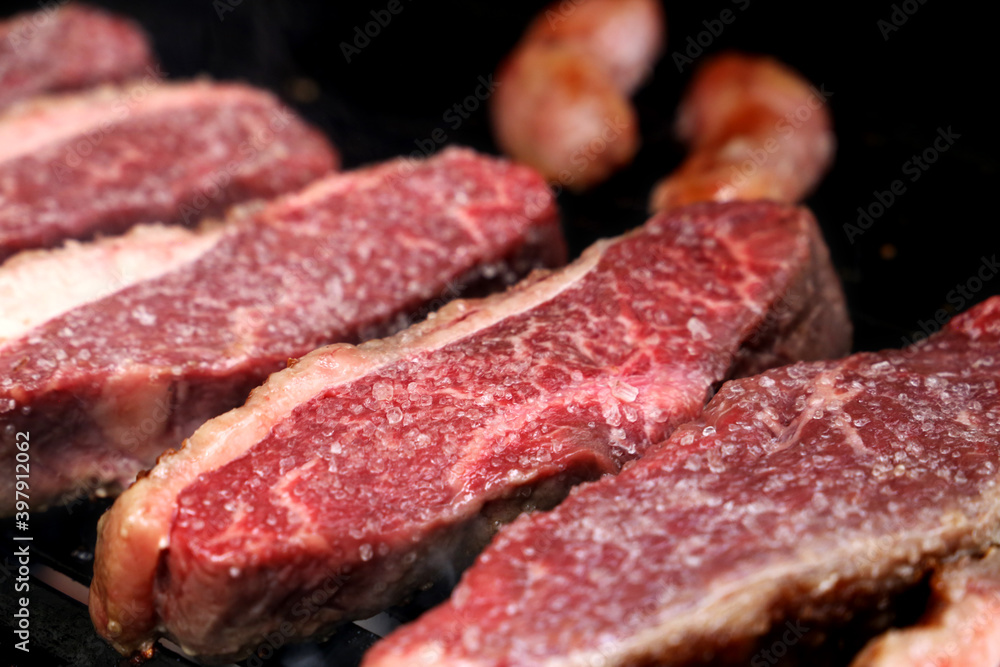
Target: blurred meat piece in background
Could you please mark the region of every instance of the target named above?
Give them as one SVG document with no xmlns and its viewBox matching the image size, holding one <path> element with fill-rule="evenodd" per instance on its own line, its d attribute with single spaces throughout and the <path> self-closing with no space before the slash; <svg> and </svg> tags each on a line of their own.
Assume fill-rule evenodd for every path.
<svg viewBox="0 0 1000 667">
<path fill-rule="evenodd" d="M 0 22 L 0 109 L 18 100 L 42 93 L 86 88 L 101 83 L 120 82 L 131 78 L 158 74 L 147 35 L 132 21 L 86 5 L 50 3 L 48 7 L 34 12 L 19 14 Z"/>
<path fill-rule="evenodd" d="M 555 2 L 539 15 L 497 72 L 498 87 L 491 101 L 491 116 L 496 142 L 505 153 L 538 169 L 548 179 L 572 190 L 583 190 L 608 178 L 612 173 L 630 163 L 640 143 L 637 117 L 628 98 L 648 75 L 665 44 L 665 21 L 659 0 L 583 0 L 575 3 Z"/>
<path fill-rule="evenodd" d="M 697 70 L 678 112 L 677 135 L 690 148 L 690 154 L 679 168 L 656 186 L 651 199 L 651 210 L 669 209 L 700 201 L 726 201 L 740 199 L 769 199 L 791 203 L 799 201 L 811 192 L 831 164 L 835 148 L 835 139 L 826 99 L 829 94 L 812 86 L 796 72 L 772 58 L 728 53 L 713 58 Z"/>
<path fill-rule="evenodd" d="M 981 559 L 965 557 L 943 565 L 931 580 L 932 599 L 924 618 L 914 627 L 890 631 L 872 641 L 852 663 L 850 667 L 980 667 L 1000 665 L 1000 551 L 994 549 Z"/>
<path fill-rule="evenodd" d="M 20 250 L 53 246 L 63 241 L 123 232 L 134 224 L 145 222 L 194 224 L 206 216 L 220 213 L 229 205 L 251 199 L 268 198 L 297 189 L 338 167 L 338 155 L 323 135 L 305 123 L 270 93 L 244 85 L 207 82 L 175 83 L 149 79 L 122 86 L 106 86 L 81 93 L 39 97 L 17 104 L 0 115 L 0 262 Z"/>
</svg>

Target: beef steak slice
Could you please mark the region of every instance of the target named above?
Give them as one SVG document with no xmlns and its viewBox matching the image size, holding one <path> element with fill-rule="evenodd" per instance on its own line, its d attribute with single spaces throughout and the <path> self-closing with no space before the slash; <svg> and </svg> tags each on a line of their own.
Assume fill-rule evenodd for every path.
<svg viewBox="0 0 1000 667">
<path fill-rule="evenodd" d="M 699 206 L 654 218 L 637 232 L 593 246 L 562 271 L 536 274 L 507 293 L 483 300 L 454 302 L 426 322 L 383 341 L 319 349 L 254 391 L 246 405 L 209 422 L 128 491 L 102 519 L 90 605 L 96 628 L 123 652 L 148 648 L 159 635 L 171 636 L 188 652 L 217 660 L 247 655 L 268 633 L 280 628 L 287 639 L 322 635 L 340 621 L 368 617 L 482 547 L 498 525 L 526 509 L 552 506 L 578 481 L 612 473 L 698 413 L 715 385 L 737 369 L 846 352 L 849 335 L 843 301 L 815 221 L 806 210 L 762 202 Z M 300 615 L 302 600 L 325 600 L 314 613 Z"/>
<path fill-rule="evenodd" d="M 122 81 L 156 71 L 148 38 L 139 26 L 131 21 L 93 7 L 74 3 L 63 6 L 19 14 L 0 22 L 0 109 L 22 99 L 43 93 L 84 88 L 103 83 Z"/>
<path fill-rule="evenodd" d="M 765 633 L 774 622 L 790 618 L 805 625 L 849 615 L 860 604 L 874 604 L 920 579 L 940 559 L 984 550 L 1000 537 L 1000 387 L 1000 296 L 951 321 L 937 336 L 904 350 L 857 354 L 842 360 L 795 364 L 725 384 L 702 413 L 618 477 L 585 485 L 552 512 L 524 518 L 505 529 L 465 574 L 449 601 L 375 645 L 364 666 L 659 665 L 721 664 L 728 651 Z"/>
<path fill-rule="evenodd" d="M 339 164 L 337 155 L 323 136 L 300 119 L 268 92 L 242 85 L 206 82 L 174 83 L 155 81 L 120 87 L 109 86 L 77 94 L 40 98 L 16 106 L 0 115 L 0 262 L 20 250 L 54 246 L 67 239 L 85 239 L 100 234 L 119 233 L 140 222 L 178 223 L 192 225 L 234 203 L 291 192 L 328 173 Z"/>
<path fill-rule="evenodd" d="M 552 196 L 543 181 L 531 170 L 456 148 L 417 165 L 406 180 L 397 180 L 403 161 L 331 177 L 269 204 L 236 211 L 225 224 L 194 230 L 143 226 L 127 236 L 20 255 L 0 268 L 0 462 L 13 464 L 17 432 L 30 432 L 32 457 L 31 506 L 35 511 L 64 497 L 118 491 L 169 447 L 176 447 L 204 421 L 241 404 L 251 389 L 292 359 L 332 341 L 356 341 L 398 330 L 427 306 L 458 294 L 513 282 L 533 268 L 562 264 L 565 251 Z M 14 510 L 13 475 L 0 481 L 0 514 Z"/>
</svg>

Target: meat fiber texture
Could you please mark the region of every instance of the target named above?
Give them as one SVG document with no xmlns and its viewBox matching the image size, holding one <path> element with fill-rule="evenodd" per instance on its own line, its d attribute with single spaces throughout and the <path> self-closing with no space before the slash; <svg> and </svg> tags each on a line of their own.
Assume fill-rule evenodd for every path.
<svg viewBox="0 0 1000 667">
<path fill-rule="evenodd" d="M 356 341 L 398 330 L 413 317 L 461 292 L 512 283 L 535 267 L 562 264 L 565 251 L 552 196 L 541 178 L 531 170 L 455 148 L 414 167 L 401 161 L 325 179 L 263 207 L 244 207 L 225 223 L 194 231 L 142 225 L 127 236 L 20 255 L 0 269 L 0 463 L 13 470 L 16 432 L 31 434 L 31 510 L 79 494 L 116 492 L 168 447 L 176 447 L 204 421 L 241 404 L 251 389 L 288 361 L 332 341 Z M 14 510 L 13 474 L 0 482 L 0 515 Z"/>
<path fill-rule="evenodd" d="M 188 653 L 215 660 L 245 656 L 274 631 L 287 640 L 323 635 L 339 622 L 368 617 L 475 555 L 499 525 L 528 509 L 553 506 L 573 483 L 614 472 L 699 411 L 717 383 L 731 373 L 798 358 L 825 357 L 847 351 L 849 332 L 842 297 L 814 218 L 802 209 L 761 202 L 703 205 L 655 218 L 628 236 L 595 244 L 565 270 L 536 274 L 502 296 L 452 303 L 425 322 L 386 340 L 318 349 L 253 392 L 245 406 L 204 424 L 178 453 L 169 455 L 119 499 L 101 521 L 90 607 L 96 629 L 124 653 L 147 649 L 158 636 L 168 635 Z"/>
<path fill-rule="evenodd" d="M 857 354 L 843 360 L 796 364 L 725 384 L 701 414 L 619 476 L 582 487 L 552 512 L 522 519 L 504 530 L 466 573 L 448 601 L 372 648 L 364 667 L 392 665 L 479 666 L 661 665 L 722 664 L 756 662 L 741 650 L 776 623 L 791 619 L 806 626 L 846 617 L 859 606 L 878 605 L 896 591 L 919 580 L 940 558 L 983 551 L 1000 537 L 1000 390 L 1000 296 L 951 321 L 937 336 L 904 350 Z"/>
<path fill-rule="evenodd" d="M 872 641 L 852 663 L 850 667 L 979 667 L 1000 665 L 1000 551 L 993 550 L 981 559 L 964 557 L 943 566 L 931 579 L 932 599 L 926 615 L 915 627 L 890 631 Z"/>
<path fill-rule="evenodd" d="M 139 26 L 131 21 L 86 5 L 52 3 L 39 11 L 22 13 L 0 22 L 0 109 L 20 100 L 43 93 L 85 88 L 103 83 L 118 82 L 151 74 L 159 77 L 147 36 Z"/>
<path fill-rule="evenodd" d="M 183 223 L 192 225 L 234 203 L 291 192 L 328 173 L 338 165 L 337 155 L 323 136 L 303 122 L 270 93 L 243 85 L 206 82 L 176 83 L 148 80 L 123 87 L 108 86 L 83 93 L 39 98 L 19 104 L 0 115 L 0 262 L 20 250 L 54 246 L 66 239 L 85 239 L 100 234 L 120 233 L 138 222 Z"/>
</svg>

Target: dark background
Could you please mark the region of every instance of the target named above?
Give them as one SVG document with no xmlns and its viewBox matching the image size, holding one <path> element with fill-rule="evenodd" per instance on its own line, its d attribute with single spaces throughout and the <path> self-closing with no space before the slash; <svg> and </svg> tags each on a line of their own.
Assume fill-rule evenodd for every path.
<svg viewBox="0 0 1000 667">
<path fill-rule="evenodd" d="M 716 0 L 698 3 L 666 2 L 668 46 L 649 83 L 636 96 L 644 144 L 634 163 L 607 183 L 582 196 L 560 194 L 566 232 L 575 255 L 598 237 L 615 235 L 644 221 L 650 186 L 678 165 L 684 152 L 672 139 L 672 124 L 679 97 L 694 68 L 710 53 L 732 48 L 777 56 L 829 92 L 839 147 L 834 167 L 808 203 L 817 214 L 847 291 L 858 350 L 901 346 L 918 332 L 932 330 L 939 310 L 953 313 L 1000 292 L 1000 274 L 975 284 L 984 261 L 1000 253 L 1000 240 L 993 196 L 998 170 L 995 116 L 995 22 L 980 11 L 942 0 L 898 2 L 826 3 Z M 342 50 L 388 1 L 335 3 L 289 0 L 180 0 L 156 2 L 101 0 L 93 2 L 138 19 L 151 34 L 165 73 L 177 79 L 206 74 L 222 79 L 240 79 L 273 89 L 334 139 L 348 168 L 418 150 L 441 127 L 449 141 L 496 153 L 484 106 L 454 130 L 443 114 L 475 91 L 481 77 L 488 77 L 544 2 L 401 1 L 403 9 L 347 63 Z M 50 639 L 51 654 L 38 645 L 38 664 L 117 664 L 112 652 L 93 635 L 82 607 L 61 609 L 59 595 L 40 587 L 32 606 L 63 623 Z M 46 520 L 49 563 L 88 582 L 94 521 L 101 507 L 59 509 Z M 353 664 L 372 637 L 353 629 L 317 653 L 308 648 L 290 650 L 267 664 Z M 694 62 L 679 72 L 672 55 L 682 52 L 728 7 L 736 16 Z M 852 244 L 843 225 L 857 224 L 859 207 L 868 209 L 898 179 L 907 188 Z M 940 127 L 960 136 L 915 182 L 903 164 L 932 145 Z M 0 3 L 0 16 L 40 6 L 37 2 Z M 894 13 L 907 21 L 884 35 Z M 160 654 L 155 664 L 177 664 L 168 654 Z"/>
</svg>

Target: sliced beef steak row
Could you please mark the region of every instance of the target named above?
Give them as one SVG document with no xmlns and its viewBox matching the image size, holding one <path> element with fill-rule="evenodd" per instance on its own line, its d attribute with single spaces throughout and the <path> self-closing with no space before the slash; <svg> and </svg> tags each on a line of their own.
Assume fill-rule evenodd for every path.
<svg viewBox="0 0 1000 667">
<path fill-rule="evenodd" d="M 699 411 L 717 383 L 729 375 L 795 359 L 836 355 L 848 349 L 849 328 L 840 291 L 815 221 L 806 210 L 762 202 L 699 206 L 656 218 L 631 235 L 597 243 L 563 271 L 537 274 L 503 295 L 451 304 L 427 321 L 386 340 L 318 349 L 253 392 L 246 405 L 211 421 L 125 493 L 102 519 L 90 608 L 97 629 L 123 652 L 147 648 L 160 634 L 172 637 L 188 652 L 216 659 L 246 655 L 271 632 L 280 630 L 286 639 L 321 635 L 340 621 L 370 616 L 479 550 L 499 525 L 527 508 L 552 506 L 576 482 L 615 472 Z M 323 602 L 313 615 L 294 612 L 306 598 Z"/>
<path fill-rule="evenodd" d="M 255 198 L 268 198 L 300 188 L 338 166 L 337 156 L 323 136 L 302 122 L 270 93 L 241 85 L 200 82 L 179 84 L 153 81 L 122 87 L 106 87 L 80 94 L 40 98 L 16 106 L 0 116 L 0 262 L 19 250 L 53 246 L 66 239 L 83 239 L 102 233 L 118 233 L 140 222 L 195 223 L 204 216 L 218 213 L 230 204 Z"/>
<path fill-rule="evenodd" d="M 116 82 L 156 72 L 148 39 L 139 26 L 128 20 L 85 5 L 70 4 L 17 15 L 0 22 L 0 109 L 23 98 L 42 93 L 84 88 L 102 83 Z"/>
<path fill-rule="evenodd" d="M 981 552 L 1000 537 L 1000 300 L 998 296 L 955 320 L 933 338 L 905 350 L 857 354 L 843 360 L 796 364 L 724 385 L 699 418 L 687 424 L 620 476 L 583 487 L 552 512 L 524 518 L 505 529 L 465 575 L 449 601 L 375 646 L 365 666 L 665 665 L 722 664 L 726 655 L 790 616 L 806 625 L 850 614 L 857 605 L 871 604 L 920 579 L 938 560 L 963 552 Z"/>
<path fill-rule="evenodd" d="M 1000 551 L 994 550 L 981 559 L 965 557 L 942 566 L 932 579 L 932 600 L 925 616 L 916 627 L 888 632 L 871 642 L 852 663 L 850 667 L 980 667 L 1000 665 Z"/>
<path fill-rule="evenodd" d="M 512 283 L 535 267 L 562 264 L 565 252 L 552 197 L 544 182 L 530 170 L 456 148 L 418 165 L 406 179 L 398 179 L 403 162 L 326 178 L 299 193 L 234 213 L 226 224 L 190 231 L 181 228 L 141 227 L 123 237 L 19 255 L 0 268 L 0 463 L 12 469 L 17 431 L 31 433 L 31 509 L 67 495 L 113 489 L 131 482 L 138 470 L 151 466 L 164 448 L 177 446 L 207 419 L 241 404 L 251 389 L 288 361 L 332 341 L 355 341 L 397 330 L 428 305 L 466 290 Z M 0 482 L 0 514 L 12 511 L 13 475 Z"/>
</svg>

